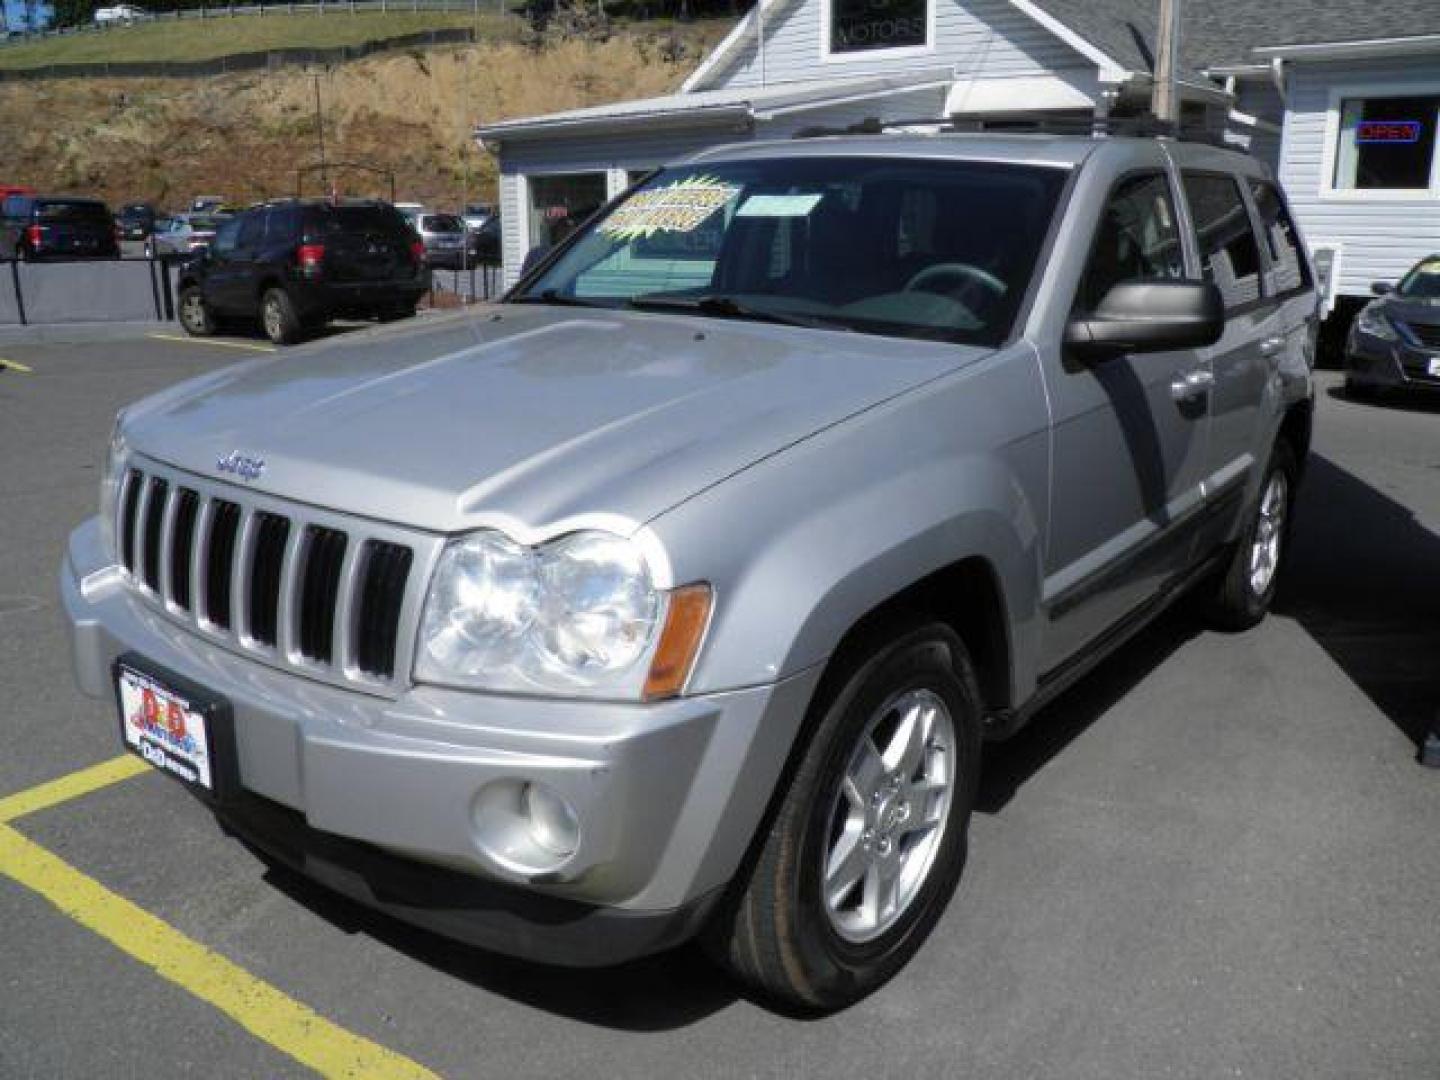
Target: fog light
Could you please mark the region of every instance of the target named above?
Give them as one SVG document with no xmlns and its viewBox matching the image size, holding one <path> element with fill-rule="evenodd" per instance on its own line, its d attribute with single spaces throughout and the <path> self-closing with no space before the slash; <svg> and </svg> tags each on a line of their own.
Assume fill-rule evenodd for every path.
<svg viewBox="0 0 1440 1080">
<path fill-rule="evenodd" d="M 578 845 L 579 825 L 575 812 L 564 798 L 547 787 L 533 782 L 525 784 L 522 801 L 531 837 L 537 845 L 556 857 L 563 858 L 573 855 Z"/>
</svg>

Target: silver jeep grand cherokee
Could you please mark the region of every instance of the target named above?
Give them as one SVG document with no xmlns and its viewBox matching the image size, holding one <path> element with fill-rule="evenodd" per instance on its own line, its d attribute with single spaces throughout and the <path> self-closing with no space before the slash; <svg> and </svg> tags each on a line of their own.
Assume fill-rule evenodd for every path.
<svg viewBox="0 0 1440 1080">
<path fill-rule="evenodd" d="M 902 135 L 819 139 L 714 149 L 650 177 L 569 238 L 494 308 L 361 334 L 207 375 L 127 408 L 115 424 L 99 515 L 73 533 L 61 575 L 81 687 L 118 700 L 123 743 L 186 782 L 247 843 L 352 897 L 460 940 L 561 965 L 604 965 L 699 937 L 739 977 L 780 1003 L 833 1009 L 866 994 L 897 971 L 934 927 L 960 876 L 985 739 L 1004 737 L 1193 585 L 1220 626 L 1247 627 L 1270 605 L 1311 427 L 1315 294 L 1303 247 L 1274 183 L 1251 158 L 1195 143 L 1038 136 Z"/>
</svg>

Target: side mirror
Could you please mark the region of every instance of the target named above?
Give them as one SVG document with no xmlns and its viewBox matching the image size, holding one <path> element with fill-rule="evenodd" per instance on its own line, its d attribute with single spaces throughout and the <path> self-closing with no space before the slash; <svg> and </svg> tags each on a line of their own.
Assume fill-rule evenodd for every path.
<svg viewBox="0 0 1440 1080">
<path fill-rule="evenodd" d="M 1216 343 L 1223 333 L 1225 322 L 1223 299 L 1218 289 L 1210 282 L 1162 280 L 1123 281 L 1109 289 L 1094 311 L 1071 321 L 1065 329 L 1065 345 L 1081 355 L 1097 359 L 1124 353 L 1154 352 L 1203 347 Z"/>
<path fill-rule="evenodd" d="M 1395 292 L 1395 287 L 1392 283 L 1376 281 L 1371 284 L 1370 288 L 1373 295 L 1378 296 L 1384 296 Z"/>
</svg>

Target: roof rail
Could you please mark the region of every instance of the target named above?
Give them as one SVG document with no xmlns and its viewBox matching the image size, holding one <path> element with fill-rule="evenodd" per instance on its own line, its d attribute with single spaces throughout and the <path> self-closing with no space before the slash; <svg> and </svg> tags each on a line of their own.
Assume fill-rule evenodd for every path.
<svg viewBox="0 0 1440 1080">
<path fill-rule="evenodd" d="M 791 137 L 797 139 L 829 136 L 892 133 L 902 128 L 932 127 L 943 133 L 981 133 L 1044 134 L 1068 136 L 1105 137 L 1171 138 L 1180 141 L 1202 143 L 1243 151 L 1243 147 L 1225 141 L 1223 132 L 1202 124 L 1164 122 L 1151 115 L 1127 117 L 1058 116 L 1041 112 L 1015 112 L 986 116 L 962 116 L 907 118 L 886 120 L 870 117 L 842 128 L 814 126 L 799 130 Z"/>
</svg>

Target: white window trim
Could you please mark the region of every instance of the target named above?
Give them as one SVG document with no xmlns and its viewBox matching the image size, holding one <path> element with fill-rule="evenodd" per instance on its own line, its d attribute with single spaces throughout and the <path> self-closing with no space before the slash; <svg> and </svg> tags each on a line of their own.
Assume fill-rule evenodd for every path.
<svg viewBox="0 0 1440 1080">
<path fill-rule="evenodd" d="M 867 49 L 841 53 L 831 53 L 832 20 L 833 14 L 832 0 L 820 0 L 819 9 L 820 27 L 818 56 L 822 64 L 853 64 L 867 62 L 897 60 L 935 55 L 936 49 L 936 33 L 937 11 L 940 0 L 926 0 L 926 42 L 922 45 Z"/>
<path fill-rule="evenodd" d="M 1419 95 L 1440 95 L 1440 81 L 1432 79 L 1401 79 L 1376 82 L 1335 84 L 1330 88 L 1325 122 L 1319 193 L 1322 200 L 1340 202 L 1440 202 L 1440 134 L 1437 135 L 1431 166 L 1430 186 L 1426 188 L 1402 189 L 1359 189 L 1335 187 L 1334 177 L 1339 145 L 1342 101 L 1349 98 L 1388 97 Z"/>
</svg>

